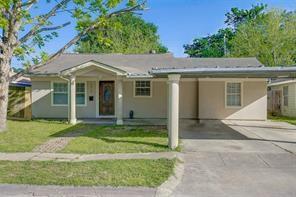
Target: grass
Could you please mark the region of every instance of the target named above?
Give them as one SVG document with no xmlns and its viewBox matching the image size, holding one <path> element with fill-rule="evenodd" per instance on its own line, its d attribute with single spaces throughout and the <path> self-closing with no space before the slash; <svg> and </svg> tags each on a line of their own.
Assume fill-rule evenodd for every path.
<svg viewBox="0 0 296 197">
<path fill-rule="evenodd" d="M 4 132 L 0 133 L 0 152 L 25 152 L 30 151 L 36 146 L 41 144 L 50 138 L 50 136 L 58 131 L 69 129 L 71 125 L 64 124 L 57 122 L 50 122 L 28 121 L 16 121 L 8 120 L 8 130 Z"/>
<path fill-rule="evenodd" d="M 157 127 L 113 126 L 103 126 L 84 124 L 80 124 L 73 126 L 63 122 L 39 120 L 29 121 L 16 121 L 8 120 L 8 130 L 4 132 L 0 133 L 0 152 L 30 152 L 37 146 L 45 142 L 50 139 L 58 137 L 69 137 L 76 136 L 76 138 L 69 143 L 62 152 L 69 153 L 124 153 L 147 152 L 154 152 L 169 151 L 167 144 L 167 134 L 166 130 Z"/>
<path fill-rule="evenodd" d="M 268 119 L 275 121 L 277 121 L 286 122 L 291 124 L 296 125 L 296 118 L 292 117 L 280 116 L 270 116 L 272 115 L 268 116 Z"/>
<path fill-rule="evenodd" d="M 168 179 L 168 178 L 173 172 L 173 170 L 176 160 L 163 159 L 151 160 L 140 159 L 138 160 L 112 160 L 98 161 L 76 162 L 65 162 L 43 161 L 21 161 L 17 162 L 7 161 L 0 161 L 0 183 L 17 184 L 49 185 L 63 185 L 86 186 L 96 186 L 100 185 L 105 186 L 137 186 L 156 187 Z"/>
<path fill-rule="evenodd" d="M 168 151 L 170 150 L 167 145 L 168 141 L 167 134 L 166 130 L 154 127 L 116 126 L 110 126 L 106 127 L 100 126 L 95 128 L 91 131 L 86 133 L 82 136 L 76 138 L 69 143 L 61 152 L 68 153 L 125 153 L 148 152 L 157 152 Z"/>
</svg>

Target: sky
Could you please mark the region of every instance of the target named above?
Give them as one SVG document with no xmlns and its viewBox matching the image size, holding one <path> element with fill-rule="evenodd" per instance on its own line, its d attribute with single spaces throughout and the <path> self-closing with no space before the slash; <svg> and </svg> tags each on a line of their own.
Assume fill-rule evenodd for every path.
<svg viewBox="0 0 296 197">
<path fill-rule="evenodd" d="M 253 5 L 260 3 L 268 4 L 269 9 L 277 8 L 289 10 L 296 10 L 296 0 L 216 0 L 148 0 L 147 8 L 149 8 L 143 12 L 142 16 L 146 21 L 154 23 L 158 27 L 158 31 L 161 41 L 168 49 L 172 53 L 177 57 L 182 57 L 186 56 L 183 49 L 183 45 L 186 44 L 192 43 L 194 38 L 201 37 L 214 33 L 219 29 L 225 26 L 224 22 L 226 13 L 233 7 L 248 9 Z M 72 24 L 59 31 L 59 37 L 49 42 L 46 46 L 45 51 L 49 53 L 53 53 L 60 48 L 75 35 L 75 24 L 68 13 L 61 13 L 54 18 L 53 22 L 60 24 L 64 23 L 68 21 L 72 21 Z M 45 11 L 51 7 L 45 3 L 40 5 L 41 11 Z M 15 62 L 17 68 L 20 66 L 20 62 Z"/>
</svg>

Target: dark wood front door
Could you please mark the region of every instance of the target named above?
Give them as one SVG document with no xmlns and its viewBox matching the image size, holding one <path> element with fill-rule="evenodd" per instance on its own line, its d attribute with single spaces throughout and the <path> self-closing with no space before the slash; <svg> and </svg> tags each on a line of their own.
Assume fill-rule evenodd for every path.
<svg viewBox="0 0 296 197">
<path fill-rule="evenodd" d="M 100 81 L 99 86 L 99 115 L 103 116 L 110 115 L 114 115 L 114 94 L 114 81 Z"/>
</svg>

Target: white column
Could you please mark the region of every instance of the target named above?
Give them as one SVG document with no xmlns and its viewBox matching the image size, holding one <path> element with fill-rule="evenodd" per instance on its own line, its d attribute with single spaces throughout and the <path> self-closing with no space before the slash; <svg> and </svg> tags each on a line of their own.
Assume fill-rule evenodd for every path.
<svg viewBox="0 0 296 197">
<path fill-rule="evenodd" d="M 169 140 L 169 146 L 171 149 L 175 149 L 178 145 L 179 135 L 179 85 L 180 75 L 178 74 L 170 74 L 172 75 L 168 75 L 168 85 L 169 93 L 168 98 L 169 96 L 168 115 L 168 122 Z"/>
<path fill-rule="evenodd" d="M 70 80 L 70 124 L 76 124 L 76 95 L 76 77 L 73 75 L 71 75 Z"/>
<path fill-rule="evenodd" d="M 116 124 L 119 125 L 123 125 L 123 83 L 122 78 L 118 78 L 117 80 L 116 97 L 117 98 L 116 101 L 117 102 L 116 109 L 116 119 L 117 117 Z"/>
</svg>

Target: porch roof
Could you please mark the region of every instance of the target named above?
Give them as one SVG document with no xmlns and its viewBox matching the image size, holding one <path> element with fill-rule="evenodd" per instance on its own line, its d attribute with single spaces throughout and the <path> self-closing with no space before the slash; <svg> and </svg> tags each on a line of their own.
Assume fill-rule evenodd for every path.
<svg viewBox="0 0 296 197">
<path fill-rule="evenodd" d="M 150 72 L 151 75 L 158 77 L 166 77 L 170 74 L 179 74 L 183 77 L 201 77 L 206 78 L 204 77 L 223 78 L 271 78 L 275 77 L 290 78 L 296 78 L 296 66 L 291 67 L 257 67 L 225 68 L 218 67 L 214 68 L 202 68 L 198 67 L 192 68 L 153 68 Z"/>
</svg>

